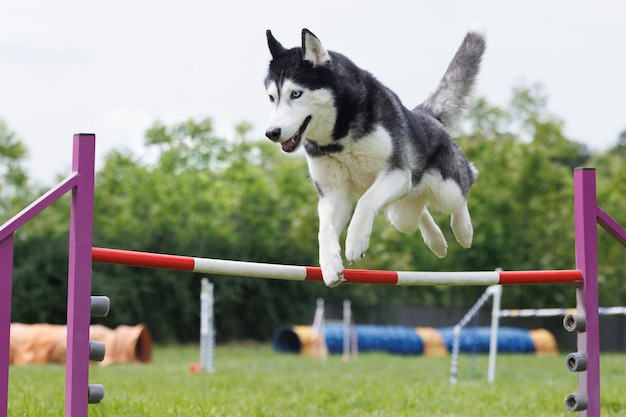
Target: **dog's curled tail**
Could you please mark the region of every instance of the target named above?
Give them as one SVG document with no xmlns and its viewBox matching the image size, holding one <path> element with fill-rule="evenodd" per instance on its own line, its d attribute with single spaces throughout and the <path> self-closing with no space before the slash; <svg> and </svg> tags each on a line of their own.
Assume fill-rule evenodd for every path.
<svg viewBox="0 0 626 417">
<path fill-rule="evenodd" d="M 430 113 L 445 126 L 451 125 L 461 114 L 465 107 L 467 98 L 470 94 L 479 70 L 481 60 L 486 47 L 486 43 L 484 29 L 480 26 L 476 25 L 469 30 L 451 62 L 438 86 L 423 103 L 416 107 Z"/>
</svg>

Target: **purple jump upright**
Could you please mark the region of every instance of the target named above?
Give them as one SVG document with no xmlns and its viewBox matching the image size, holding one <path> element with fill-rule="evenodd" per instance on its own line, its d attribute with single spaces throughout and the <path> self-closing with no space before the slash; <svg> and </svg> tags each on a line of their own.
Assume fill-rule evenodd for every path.
<svg viewBox="0 0 626 417">
<path fill-rule="evenodd" d="M 72 188 L 70 222 L 68 283 L 67 328 L 67 348 L 66 357 L 72 360 L 66 360 L 66 382 L 65 415 L 74 417 L 87 416 L 89 392 L 88 378 L 89 364 L 89 345 L 91 298 L 91 276 L 92 272 L 91 253 L 93 230 L 94 197 L 95 135 L 75 135 L 74 139 L 73 170 L 76 174 L 76 185 Z"/>
<path fill-rule="evenodd" d="M 13 231 L 2 236 L 0 240 L 0 416 L 7 417 L 8 396 L 10 345 L 10 334 L 12 291 L 13 248 L 14 238 Z"/>
<path fill-rule="evenodd" d="M 66 388 L 65 417 L 87 417 L 88 411 L 89 332 L 91 301 L 91 254 L 93 225 L 95 134 L 75 134 L 73 140 L 73 153 L 72 174 L 0 227 L 0 326 L 0 417 L 7 417 L 8 409 L 8 374 L 9 369 L 13 255 L 14 233 L 25 224 L 51 204 L 67 193 L 71 192 L 71 209 L 70 218 L 67 321 Z"/>
<path fill-rule="evenodd" d="M 574 172 L 574 195 L 576 262 L 577 269 L 582 272 L 584 279 L 576 288 L 577 311 L 575 315 L 565 316 L 564 325 L 568 331 L 577 331 L 578 352 L 570 354 L 567 359 L 568 369 L 578 373 L 578 393 L 569 395 L 566 399 L 566 408 L 570 411 L 578 411 L 580 417 L 600 417 L 600 341 L 598 275 L 598 247 L 597 224 L 601 226 L 626 248 L 626 230 L 614 220 L 597 205 L 596 188 L 596 173 L 594 169 L 578 168 Z"/>
<path fill-rule="evenodd" d="M 600 417 L 600 381 L 599 344 L 598 254 L 597 235 L 597 211 L 595 170 L 580 168 L 574 171 L 574 194 L 576 266 L 583 273 L 584 281 L 576 287 L 577 314 L 586 322 L 584 331 L 579 331 L 577 337 L 578 353 L 586 355 L 587 359 L 587 365 L 585 370 L 578 373 L 578 394 L 567 398 L 565 406 L 572 411 L 579 411 L 579 416 L 586 417 Z M 584 405 L 586 401 L 586 410 Z"/>
</svg>

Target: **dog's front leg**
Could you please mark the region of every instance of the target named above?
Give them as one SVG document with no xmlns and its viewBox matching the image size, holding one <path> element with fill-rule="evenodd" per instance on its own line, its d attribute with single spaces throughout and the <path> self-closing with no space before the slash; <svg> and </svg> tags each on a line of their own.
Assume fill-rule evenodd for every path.
<svg viewBox="0 0 626 417">
<path fill-rule="evenodd" d="M 395 169 L 393 170 L 380 173 L 372 185 L 361 197 L 358 201 L 356 208 L 348 229 L 346 240 L 346 257 L 349 263 L 357 261 L 363 257 L 368 247 L 374 219 L 378 211 L 396 199 L 406 194 L 409 190 L 411 186 L 411 173 L 407 170 Z"/>
<path fill-rule="evenodd" d="M 326 192 L 320 196 L 318 205 L 319 225 L 319 260 L 324 281 L 327 286 L 332 287 L 339 285 L 344 280 L 343 275 L 343 263 L 339 238 L 349 218 L 352 206 L 349 196 L 345 194 L 336 192 Z"/>
</svg>

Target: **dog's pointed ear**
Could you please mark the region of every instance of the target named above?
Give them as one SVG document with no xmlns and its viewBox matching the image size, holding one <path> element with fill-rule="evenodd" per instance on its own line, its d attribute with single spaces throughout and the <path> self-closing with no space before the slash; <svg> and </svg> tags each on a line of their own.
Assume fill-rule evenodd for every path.
<svg viewBox="0 0 626 417">
<path fill-rule="evenodd" d="M 302 43 L 303 59 L 310 62 L 314 65 L 324 65 L 330 62 L 330 56 L 329 54 L 320 41 L 314 34 L 307 29 L 302 29 Z"/>
<path fill-rule="evenodd" d="M 270 30 L 267 30 L 266 33 L 268 44 L 269 49 L 273 58 L 274 58 L 281 54 L 287 50 L 282 44 L 275 39 Z"/>
</svg>

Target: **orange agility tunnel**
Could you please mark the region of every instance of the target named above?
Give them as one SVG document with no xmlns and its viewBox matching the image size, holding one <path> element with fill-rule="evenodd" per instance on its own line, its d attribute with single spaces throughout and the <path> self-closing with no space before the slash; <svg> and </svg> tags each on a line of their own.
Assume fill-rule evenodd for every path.
<svg viewBox="0 0 626 417">
<path fill-rule="evenodd" d="M 65 325 L 43 324 L 33 324 L 11 323 L 10 344 L 10 351 L 9 360 L 11 364 L 18 365 L 56 363 L 65 363 L 66 355 L 66 345 L 67 329 Z M 119 363 L 149 363 L 152 359 L 152 343 L 150 334 L 146 326 L 140 324 L 135 326 L 121 325 L 113 329 L 100 325 L 90 325 L 90 340 L 103 343 L 106 347 L 106 353 L 103 361 L 97 363 L 103 365 Z"/>
</svg>

